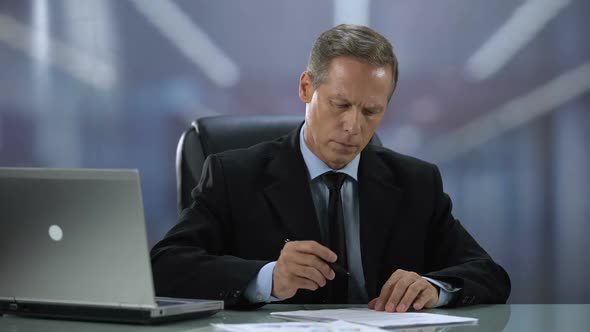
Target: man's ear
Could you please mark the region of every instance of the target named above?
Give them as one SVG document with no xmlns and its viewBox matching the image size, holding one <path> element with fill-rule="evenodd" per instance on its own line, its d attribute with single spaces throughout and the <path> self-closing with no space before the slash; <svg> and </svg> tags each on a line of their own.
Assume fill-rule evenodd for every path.
<svg viewBox="0 0 590 332">
<path fill-rule="evenodd" d="M 299 97 L 301 101 L 305 103 L 309 103 L 311 102 L 314 90 L 313 86 L 313 82 L 310 74 L 307 70 L 301 74 L 299 86 Z"/>
</svg>

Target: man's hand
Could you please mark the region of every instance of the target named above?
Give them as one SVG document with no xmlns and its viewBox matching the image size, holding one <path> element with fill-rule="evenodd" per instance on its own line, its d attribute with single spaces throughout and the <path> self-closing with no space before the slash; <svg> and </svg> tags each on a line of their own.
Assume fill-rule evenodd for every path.
<svg viewBox="0 0 590 332">
<path fill-rule="evenodd" d="M 399 269 L 395 271 L 384 285 L 378 298 L 373 299 L 368 303 L 369 308 L 377 311 L 398 312 L 406 312 L 412 304 L 415 310 L 420 310 L 425 307 L 428 308 L 434 306 L 438 300 L 438 290 L 429 282 L 414 272 Z"/>
<path fill-rule="evenodd" d="M 338 256 L 328 248 L 314 241 L 293 241 L 286 243 L 282 250 L 273 271 L 273 277 L 272 296 L 283 300 L 293 297 L 300 288 L 314 291 L 326 285 L 327 280 L 331 280 L 335 278 L 335 273 L 326 262 L 335 262 Z"/>
</svg>

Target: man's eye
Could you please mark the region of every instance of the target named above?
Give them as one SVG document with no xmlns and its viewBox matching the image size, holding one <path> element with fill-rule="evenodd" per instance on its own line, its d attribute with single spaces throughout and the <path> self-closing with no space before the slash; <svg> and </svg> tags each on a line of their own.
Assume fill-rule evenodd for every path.
<svg viewBox="0 0 590 332">
<path fill-rule="evenodd" d="M 340 109 L 348 108 L 349 105 L 347 104 L 335 104 L 336 107 Z"/>
</svg>

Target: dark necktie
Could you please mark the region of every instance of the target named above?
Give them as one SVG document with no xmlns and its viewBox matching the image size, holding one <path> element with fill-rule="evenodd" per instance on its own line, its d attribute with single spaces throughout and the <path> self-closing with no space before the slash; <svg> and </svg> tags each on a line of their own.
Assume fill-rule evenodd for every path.
<svg viewBox="0 0 590 332">
<path fill-rule="evenodd" d="M 329 189 L 328 217 L 329 221 L 329 248 L 336 253 L 338 257 L 337 264 L 340 264 L 344 269 L 348 270 L 347 261 L 346 238 L 345 236 L 344 219 L 341 192 L 342 185 L 347 176 L 347 174 L 335 172 L 327 172 L 322 175 L 323 180 Z M 332 294 L 331 299 L 333 303 L 348 303 L 348 276 L 340 273 L 336 273 L 336 277 L 332 282 Z"/>
</svg>

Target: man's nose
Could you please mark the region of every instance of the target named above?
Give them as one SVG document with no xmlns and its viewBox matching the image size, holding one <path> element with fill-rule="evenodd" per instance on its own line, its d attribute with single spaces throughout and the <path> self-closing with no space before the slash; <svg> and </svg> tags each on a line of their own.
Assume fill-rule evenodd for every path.
<svg viewBox="0 0 590 332">
<path fill-rule="evenodd" d="M 344 128 L 345 132 L 346 132 L 353 135 L 360 133 L 361 121 L 361 112 L 354 107 L 347 112 L 345 112 L 344 117 Z"/>
</svg>

